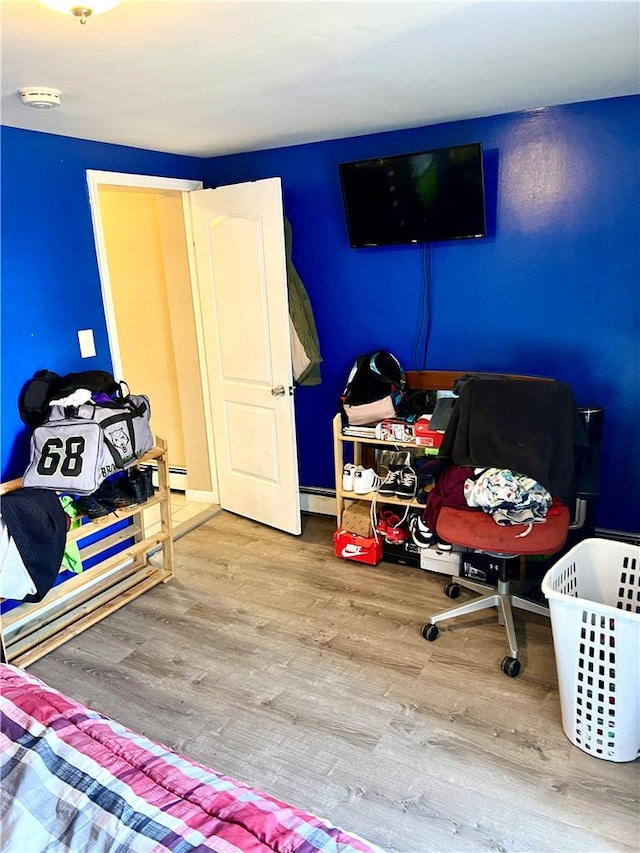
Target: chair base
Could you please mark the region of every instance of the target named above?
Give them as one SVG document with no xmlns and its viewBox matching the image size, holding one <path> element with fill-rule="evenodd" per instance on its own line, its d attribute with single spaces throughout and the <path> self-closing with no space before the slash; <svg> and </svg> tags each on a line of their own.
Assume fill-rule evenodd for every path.
<svg viewBox="0 0 640 853">
<path fill-rule="evenodd" d="M 448 609 L 430 617 L 429 624 L 434 625 L 440 622 L 456 617 L 470 614 L 493 607 L 498 608 L 498 614 L 502 617 L 501 624 L 504 624 L 511 655 L 516 660 L 518 656 L 518 652 L 513 613 L 513 608 L 522 610 L 549 618 L 549 608 L 512 593 L 511 594 L 509 581 L 499 581 L 497 590 L 483 595 L 464 604 Z M 479 592 L 483 587 L 479 584 L 464 583 Z M 456 577 L 455 582 L 460 581 Z"/>
</svg>

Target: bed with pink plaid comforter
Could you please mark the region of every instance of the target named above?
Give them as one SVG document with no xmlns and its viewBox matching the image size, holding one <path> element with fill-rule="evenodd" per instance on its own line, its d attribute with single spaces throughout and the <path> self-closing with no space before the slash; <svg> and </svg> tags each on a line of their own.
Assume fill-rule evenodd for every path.
<svg viewBox="0 0 640 853">
<path fill-rule="evenodd" d="M 152 853 L 202 851 L 221 853 L 382 853 L 380 849 L 324 821 L 170 751 L 52 689 L 34 677 L 10 665 L 0 664 L 1 756 L 0 799 L 0 849 L 5 853 L 34 853 L 42 851 L 69 851 L 73 853 Z"/>
</svg>

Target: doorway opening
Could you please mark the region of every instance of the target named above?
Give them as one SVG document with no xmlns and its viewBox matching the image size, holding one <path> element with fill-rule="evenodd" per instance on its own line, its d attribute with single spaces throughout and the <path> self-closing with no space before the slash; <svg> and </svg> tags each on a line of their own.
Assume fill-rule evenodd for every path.
<svg viewBox="0 0 640 853">
<path fill-rule="evenodd" d="M 184 213 L 183 193 L 202 187 L 200 182 L 96 172 L 87 172 L 106 319 L 114 373 L 117 379 L 124 379 L 134 393 L 146 393 L 152 402 L 152 422 L 154 430 L 168 441 L 170 449 L 170 487 L 184 493 L 189 502 L 218 504 L 218 497 L 211 425 L 207 421 L 206 383 L 198 345 L 199 303 L 192 291 L 187 224 Z"/>
</svg>

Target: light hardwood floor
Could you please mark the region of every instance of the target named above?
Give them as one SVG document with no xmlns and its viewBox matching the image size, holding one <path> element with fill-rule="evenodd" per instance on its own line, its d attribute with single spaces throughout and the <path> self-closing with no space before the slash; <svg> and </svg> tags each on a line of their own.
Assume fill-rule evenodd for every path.
<svg viewBox="0 0 640 853">
<path fill-rule="evenodd" d="M 221 510 L 219 505 L 210 503 L 196 502 L 188 499 L 183 492 L 171 491 L 170 496 L 170 504 L 174 539 L 178 538 L 213 517 Z M 160 508 L 157 504 L 146 510 L 144 515 L 145 529 L 147 535 L 152 535 L 161 529 Z"/>
<path fill-rule="evenodd" d="M 433 644 L 422 640 L 419 629 L 429 614 L 448 606 L 439 576 L 385 563 L 370 568 L 333 557 L 333 519 L 305 516 L 303 536 L 295 538 L 224 512 L 176 541 L 177 579 L 152 590 L 30 667 L 30 671 L 54 686 L 170 747 L 357 833 L 391 851 L 634 851 L 640 848 L 640 762 L 618 764 L 593 758 L 573 747 L 563 734 L 550 626 L 538 617 L 517 617 L 524 671 L 514 680 L 501 673 L 498 665 L 507 652 L 503 630 L 488 613 L 447 625 Z"/>
</svg>

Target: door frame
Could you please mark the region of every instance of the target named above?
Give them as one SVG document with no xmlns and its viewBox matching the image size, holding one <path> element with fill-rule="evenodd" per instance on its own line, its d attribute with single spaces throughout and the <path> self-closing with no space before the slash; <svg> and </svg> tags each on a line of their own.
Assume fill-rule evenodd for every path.
<svg viewBox="0 0 640 853">
<path fill-rule="evenodd" d="M 219 503 L 219 495 L 207 365 L 204 344 L 204 332 L 194 253 L 194 245 L 188 196 L 189 191 L 203 189 L 203 182 L 199 180 L 181 179 L 97 170 L 86 170 L 90 209 L 108 338 L 114 374 L 122 377 L 122 361 L 116 323 L 116 318 L 104 231 L 99 202 L 99 186 L 115 186 L 179 192 L 181 196 L 187 251 L 187 257 L 190 274 L 191 297 L 193 309 L 199 362 L 200 386 L 203 400 L 206 440 L 209 457 L 211 492 L 187 490 L 187 498 L 215 503 Z"/>
</svg>

